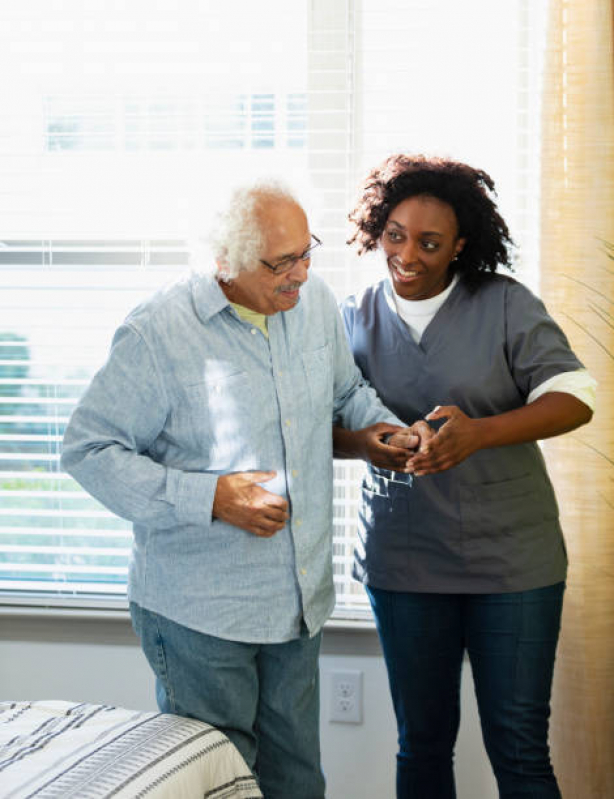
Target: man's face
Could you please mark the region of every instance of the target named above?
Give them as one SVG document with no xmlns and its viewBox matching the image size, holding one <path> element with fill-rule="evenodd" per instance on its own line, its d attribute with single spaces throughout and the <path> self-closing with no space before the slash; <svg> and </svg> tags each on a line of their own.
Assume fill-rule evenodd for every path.
<svg viewBox="0 0 614 799">
<path fill-rule="evenodd" d="M 260 262 L 254 271 L 244 271 L 232 280 L 232 290 L 226 293 L 230 300 L 251 309 L 267 315 L 289 310 L 298 303 L 300 287 L 308 279 L 309 259 L 303 260 L 299 258 L 311 246 L 311 238 L 306 216 L 301 207 L 286 200 L 272 199 L 266 201 L 259 211 L 260 219 L 266 238 L 266 245 L 261 259 L 274 266 L 289 257 L 296 257 L 298 261 L 287 271 L 279 275 Z"/>
</svg>

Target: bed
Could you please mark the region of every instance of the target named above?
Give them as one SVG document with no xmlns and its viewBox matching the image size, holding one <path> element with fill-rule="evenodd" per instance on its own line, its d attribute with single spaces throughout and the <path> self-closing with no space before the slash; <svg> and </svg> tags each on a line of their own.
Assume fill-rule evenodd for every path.
<svg viewBox="0 0 614 799">
<path fill-rule="evenodd" d="M 0 702 L 0 796 L 4 799 L 25 799 L 30 796 L 45 799 L 97 799 L 105 797 L 120 799 L 261 799 L 262 795 L 253 776 L 233 744 L 217 729 L 199 721 L 168 714 L 135 711 L 107 705 L 54 701 Z"/>
</svg>

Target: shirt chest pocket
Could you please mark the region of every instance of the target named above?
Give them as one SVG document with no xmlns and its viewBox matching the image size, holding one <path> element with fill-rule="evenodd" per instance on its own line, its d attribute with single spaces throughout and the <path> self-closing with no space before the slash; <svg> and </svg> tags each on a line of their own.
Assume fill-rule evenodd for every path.
<svg viewBox="0 0 614 799">
<path fill-rule="evenodd" d="M 270 389 L 262 375 L 246 371 L 227 374 L 213 374 L 205 380 L 186 387 L 181 405 L 181 413 L 184 429 L 191 431 L 192 442 L 206 443 L 208 447 L 213 447 L 217 444 L 229 445 L 229 441 L 235 441 L 253 434 L 250 421 L 254 417 L 255 408 L 261 415 L 271 402 Z"/>
<path fill-rule="evenodd" d="M 333 392 L 333 381 L 332 348 L 328 343 L 318 349 L 301 353 L 303 377 L 307 385 L 307 393 L 312 413 L 316 415 L 323 415 L 332 416 Z"/>
</svg>

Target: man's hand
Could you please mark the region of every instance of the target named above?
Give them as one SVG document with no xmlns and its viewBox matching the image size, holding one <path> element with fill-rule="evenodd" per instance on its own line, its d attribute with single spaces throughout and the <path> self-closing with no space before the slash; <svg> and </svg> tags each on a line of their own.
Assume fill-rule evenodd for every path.
<svg viewBox="0 0 614 799">
<path fill-rule="evenodd" d="M 407 428 L 385 423 L 378 423 L 362 429 L 352 431 L 337 427 L 333 427 L 334 456 L 338 458 L 361 458 L 380 468 L 403 472 L 411 472 L 411 459 L 416 451 L 421 451 L 435 433 L 426 421 L 419 421 Z"/>
<path fill-rule="evenodd" d="M 410 456 L 434 433 L 426 422 L 419 422 L 409 428 L 405 428 L 383 423 L 379 423 L 354 432 L 361 442 L 361 457 L 377 467 L 402 472 L 408 472 Z"/>
<path fill-rule="evenodd" d="M 256 472 L 240 472 L 223 475 L 218 478 L 212 513 L 214 517 L 261 537 L 270 537 L 283 528 L 289 517 L 287 501 L 283 497 L 264 490 L 258 483 L 269 481 L 276 476 L 276 472 L 254 471 Z"/>
<path fill-rule="evenodd" d="M 353 432 L 357 442 L 360 457 L 375 466 L 391 470 L 405 471 L 408 457 L 407 444 L 414 441 L 408 437 L 404 437 L 399 445 L 393 446 L 386 442 L 390 435 L 406 430 L 397 426 L 384 423 L 378 423 Z M 418 443 L 417 438 L 414 444 Z"/>
<path fill-rule="evenodd" d="M 389 446 L 399 447 L 418 452 L 424 452 L 427 448 L 427 443 L 435 436 L 435 431 L 426 421 L 420 420 L 409 427 L 400 429 L 392 435 L 388 437 L 387 442 Z"/>
</svg>

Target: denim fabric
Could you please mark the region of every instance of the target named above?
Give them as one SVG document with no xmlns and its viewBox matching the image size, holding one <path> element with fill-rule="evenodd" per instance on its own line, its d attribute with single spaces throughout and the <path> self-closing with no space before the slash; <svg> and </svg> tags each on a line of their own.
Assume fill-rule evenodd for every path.
<svg viewBox="0 0 614 799">
<path fill-rule="evenodd" d="M 562 606 L 564 582 L 549 587 L 507 594 L 458 595 L 394 592 L 368 587 L 369 593 L 383 647 L 399 733 L 399 752 L 397 756 L 397 797 L 401 799 L 454 799 L 453 751 L 460 719 L 459 696 L 463 653 L 466 648 L 471 664 L 485 745 L 503 799 L 555 799 L 561 796 L 550 763 L 548 741 L 549 701 Z"/>
<path fill-rule="evenodd" d="M 324 799 L 324 780 L 320 766 L 318 661 L 321 633 L 311 638 L 304 627 L 299 638 L 280 644 L 250 644 L 228 641 L 196 632 L 143 609 L 132 603 L 131 610 L 135 630 L 141 639 L 141 645 L 157 677 L 157 698 L 161 711 L 197 718 L 219 728 L 233 742 L 249 766 L 257 776 L 265 799 Z"/>
<path fill-rule="evenodd" d="M 91 494 L 117 514 L 134 522 L 134 543 L 129 582 L 130 600 L 193 629 L 230 640 L 268 644 L 297 638 L 303 617 L 311 634 L 318 632 L 334 605 L 332 570 L 332 419 L 354 430 L 378 421 L 396 421 L 359 374 L 349 350 L 334 295 L 316 275 L 310 275 L 295 309 L 268 317 L 269 337 L 236 315 L 213 276 L 200 273 L 174 284 L 134 310 L 116 333 L 109 358 L 96 376 L 73 414 L 65 434 L 62 465 Z M 211 516 L 218 475 L 249 470 L 273 470 L 278 474 L 263 487 L 288 498 L 292 515 L 285 528 L 270 538 L 261 538 Z"/>
</svg>

